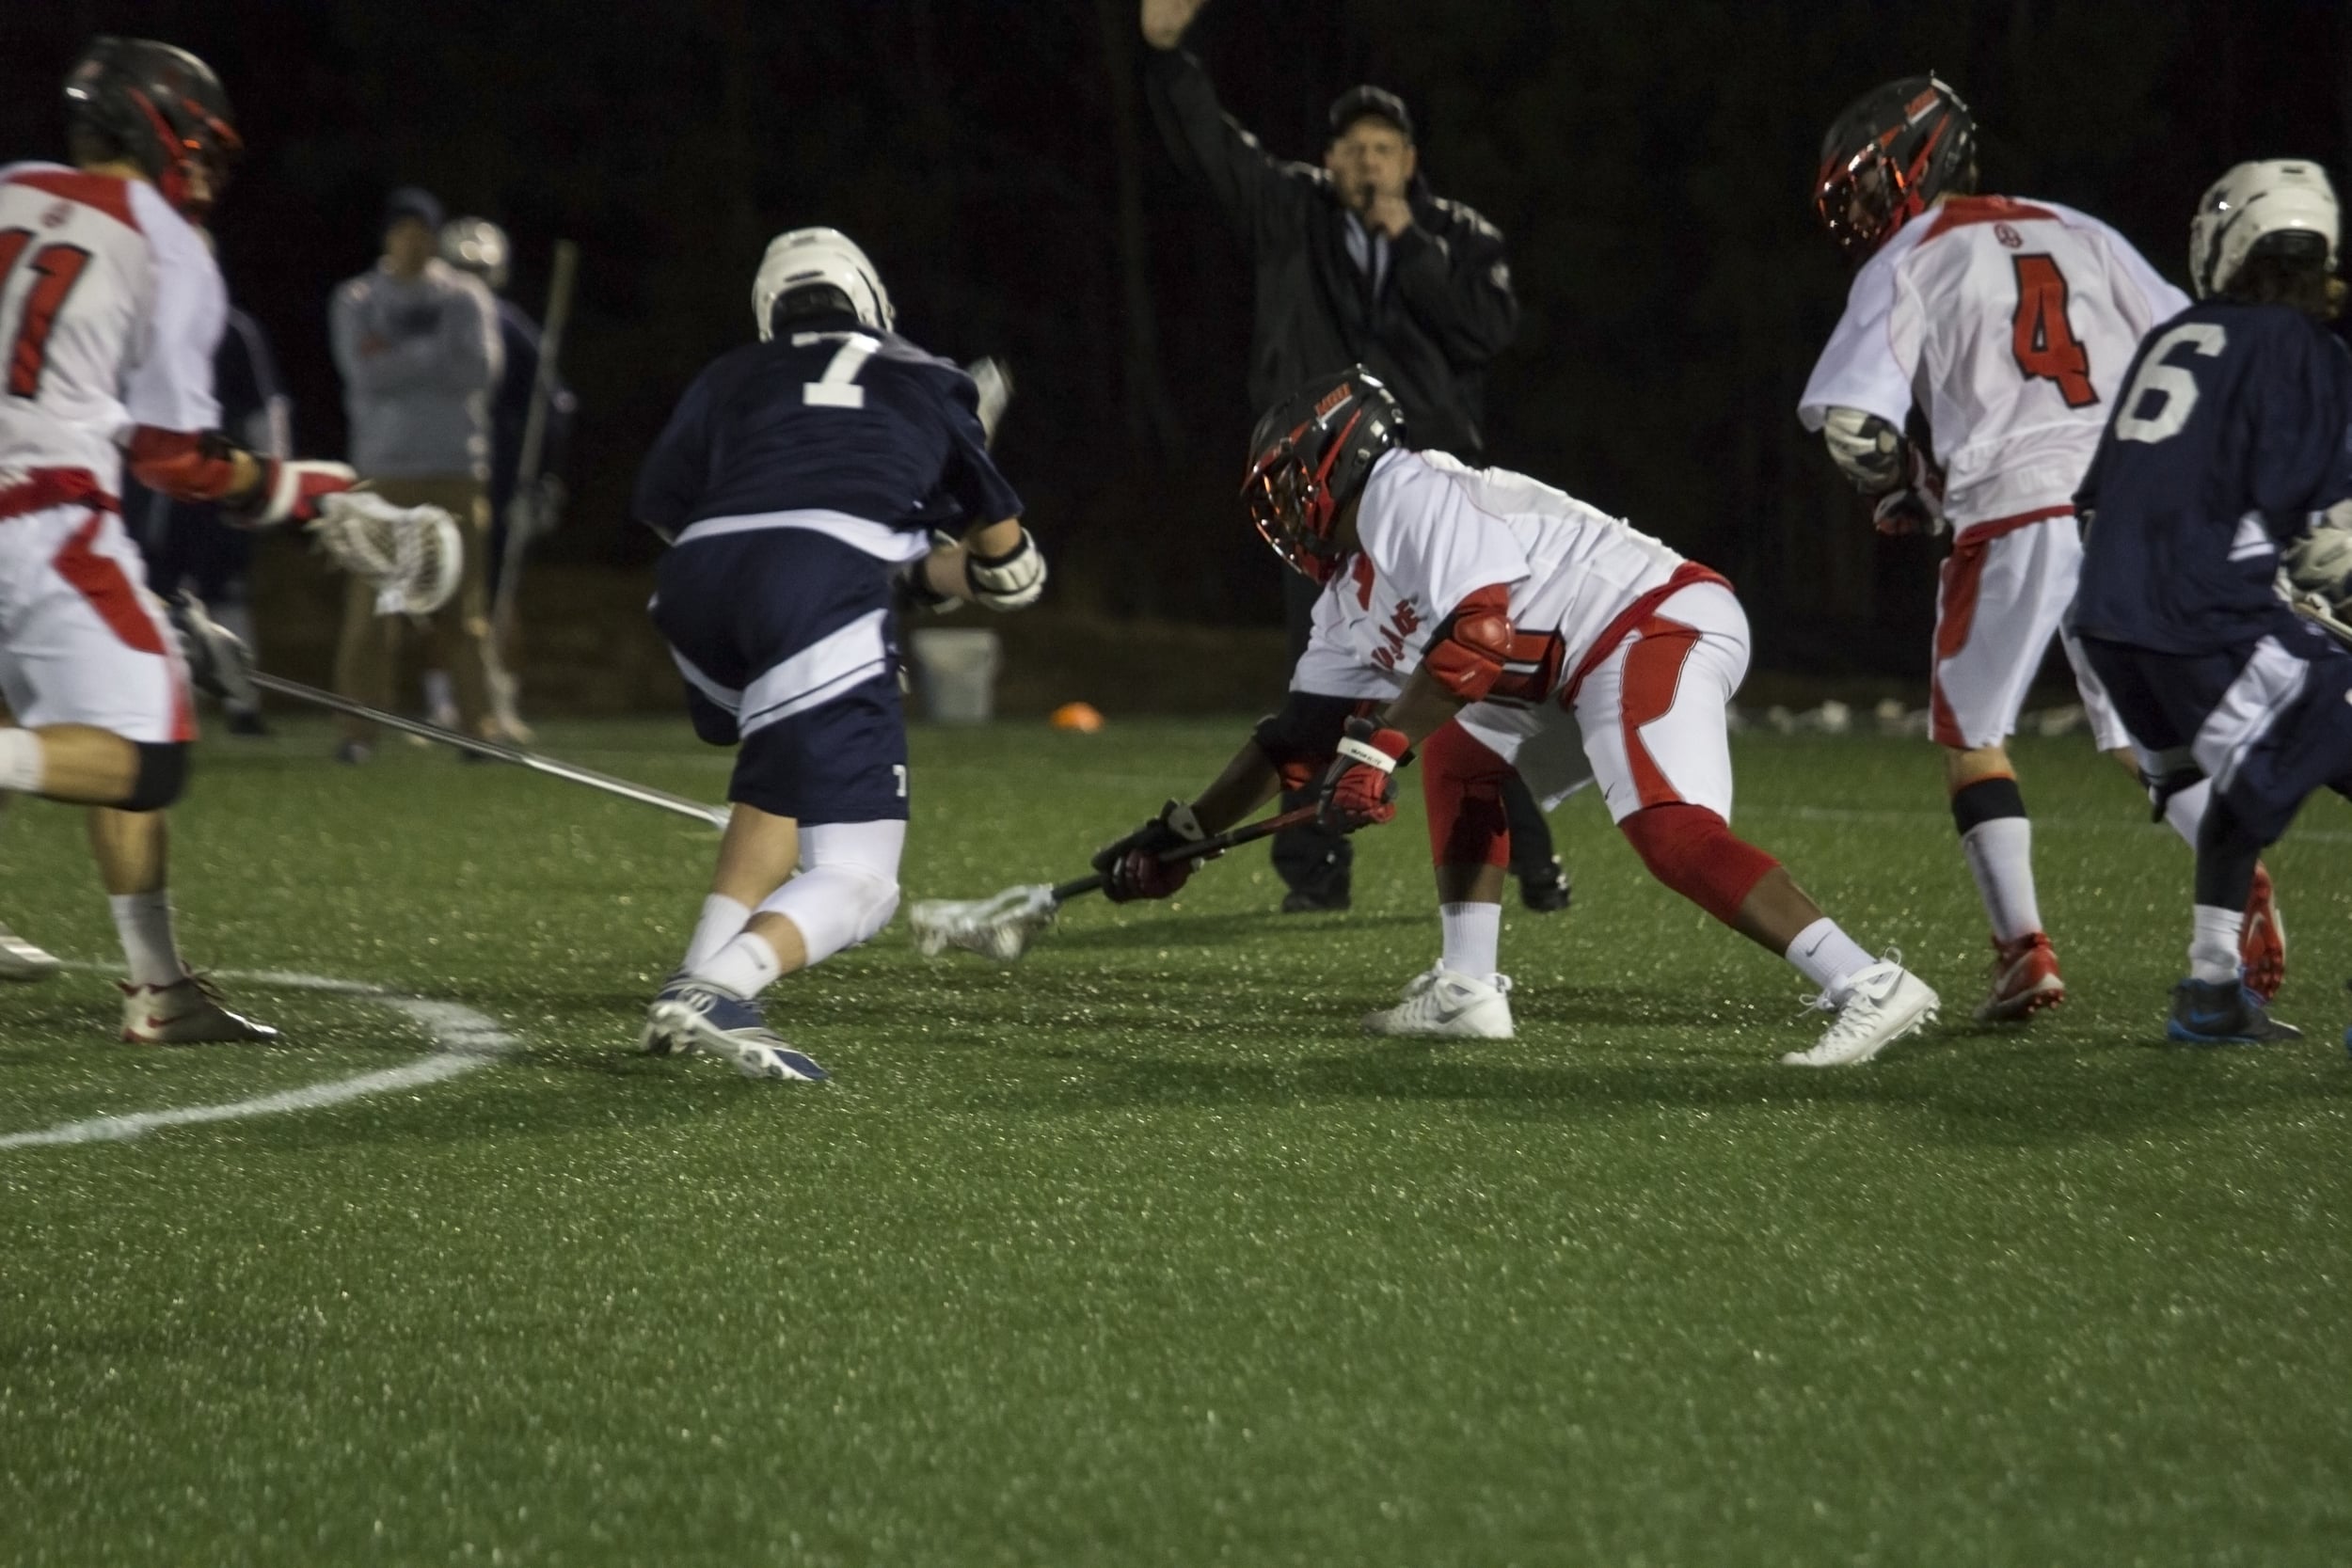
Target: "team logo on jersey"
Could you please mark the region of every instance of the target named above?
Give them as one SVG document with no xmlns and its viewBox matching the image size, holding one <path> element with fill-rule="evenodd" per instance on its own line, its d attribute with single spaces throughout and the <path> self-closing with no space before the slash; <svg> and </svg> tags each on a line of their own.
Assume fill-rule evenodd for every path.
<svg viewBox="0 0 2352 1568">
<path fill-rule="evenodd" d="M 72 203 L 60 200 L 44 211 L 40 220 L 44 229 L 56 229 L 69 221 L 72 215 Z"/>
<path fill-rule="evenodd" d="M 1371 651 L 1371 660 L 1384 670 L 1393 671 L 1404 655 L 1410 636 L 1420 628 L 1422 622 L 1416 606 L 1410 596 L 1399 600 L 1392 610 L 1389 625 L 1376 629 L 1382 644 Z"/>
<path fill-rule="evenodd" d="M 2018 231 L 2006 222 L 1999 222 L 1994 225 L 1994 235 L 1998 243 L 2005 247 L 2014 250 L 2022 247 L 2023 241 Z"/>
</svg>

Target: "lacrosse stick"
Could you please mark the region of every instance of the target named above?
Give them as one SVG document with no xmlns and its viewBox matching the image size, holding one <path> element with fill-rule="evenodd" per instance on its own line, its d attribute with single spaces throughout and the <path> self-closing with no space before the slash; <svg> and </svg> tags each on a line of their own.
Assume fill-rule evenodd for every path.
<svg viewBox="0 0 2352 1568">
<path fill-rule="evenodd" d="M 1036 935 L 1052 925 L 1062 903 L 1104 887 L 1108 878 L 1097 873 L 1060 883 L 1015 886 L 985 900 L 926 900 L 914 906 L 909 918 L 918 952 L 933 958 L 952 947 L 978 954 L 1003 964 L 1018 960 Z M 1168 850 L 1158 858 L 1163 864 L 1199 860 L 1311 821 L 1318 810 L 1311 804 Z"/>
<path fill-rule="evenodd" d="M 548 416 L 561 384 L 557 366 L 570 312 L 580 252 L 577 244 L 564 239 L 555 246 L 548 309 L 542 329 L 538 365 L 521 439 L 514 498 L 509 504 L 508 528 L 492 616 L 492 643 L 503 675 L 505 652 L 513 635 L 524 555 L 532 539 L 551 530 L 556 518 L 541 513 L 537 487 L 544 458 Z M 505 701 L 511 707 L 513 696 L 510 674 Z"/>
<path fill-rule="evenodd" d="M 723 829 L 731 818 L 728 807 L 707 804 L 514 747 L 477 737 L 374 707 L 305 684 L 254 671 L 248 676 L 253 687 L 479 755 L 520 766 L 530 770 L 652 806 Z"/>
<path fill-rule="evenodd" d="M 436 506 L 400 507 L 371 492 L 357 490 L 327 495 L 321 504 L 321 515 L 308 526 L 309 536 L 336 564 L 375 586 L 377 614 L 429 615 L 442 607 L 457 592 L 463 568 L 463 542 L 455 521 L 446 510 Z"/>
</svg>

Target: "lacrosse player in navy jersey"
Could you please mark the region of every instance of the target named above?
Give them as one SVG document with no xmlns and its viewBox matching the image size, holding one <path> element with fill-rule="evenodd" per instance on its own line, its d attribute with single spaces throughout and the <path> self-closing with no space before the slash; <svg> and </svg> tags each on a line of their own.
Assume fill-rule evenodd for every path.
<svg viewBox="0 0 2352 1568">
<path fill-rule="evenodd" d="M 740 747 L 728 792 L 733 810 L 710 891 L 683 962 L 650 1007 L 644 1044 L 654 1054 L 705 1049 L 731 1057 L 748 1076 L 821 1081 L 826 1072 L 767 1028 L 755 997 L 772 981 L 872 938 L 894 914 L 908 809 L 907 749 L 890 627 L 894 585 L 931 607 L 962 600 L 1007 611 L 1034 604 L 1045 584 L 1046 563 L 1019 518 L 1021 502 L 991 460 L 973 376 L 894 333 L 892 303 L 866 255 L 836 230 L 788 231 L 771 244 L 752 292 L 760 341 L 724 354 L 691 384 L 640 473 L 635 514 L 673 543 L 660 563 L 651 612 L 685 678 L 692 723 L 705 741 Z"/>
<path fill-rule="evenodd" d="M 2074 613 L 2076 633 L 2141 749 L 2143 769 L 2158 802 L 2204 778 L 2213 787 L 2198 835 L 2190 974 L 2175 989 L 2169 1035 L 2189 1043 L 2249 1043 L 2296 1037 L 2299 1032 L 2272 1019 L 2241 974 L 2240 922 L 2259 851 L 2282 834 L 2306 796 L 2325 786 L 2352 796 L 2352 651 L 2290 606 L 2280 579 L 2308 610 L 2338 626 L 2352 610 L 2352 356 L 2328 329 L 2345 293 L 2335 272 L 2339 206 L 2324 171 L 2303 160 L 2241 163 L 2208 190 L 2191 225 L 2191 277 L 2199 303 L 2157 326 L 2139 349 L 2076 502 L 2090 525 Z"/>
</svg>

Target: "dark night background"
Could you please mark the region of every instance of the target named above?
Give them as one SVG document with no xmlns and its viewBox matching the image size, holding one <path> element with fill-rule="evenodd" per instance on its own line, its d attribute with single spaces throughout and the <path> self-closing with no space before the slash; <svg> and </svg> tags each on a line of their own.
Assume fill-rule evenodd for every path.
<svg viewBox="0 0 2352 1568">
<path fill-rule="evenodd" d="M 90 32 L 145 33 L 197 49 L 221 72 L 251 148 L 216 221 L 230 291 L 274 335 L 308 453 L 340 453 L 342 418 L 324 325 L 331 286 L 372 262 L 383 193 L 409 182 L 506 224 L 517 244 L 516 295 L 536 311 L 556 237 L 583 246 L 582 290 L 565 365 L 584 405 L 571 468 L 577 499 L 551 557 L 643 570 L 653 545 L 624 523 L 636 461 L 691 374 L 751 330 L 747 287 L 768 236 L 802 223 L 835 223 L 874 255 L 912 337 L 943 354 L 1009 356 L 1022 386 L 1000 454 L 1056 560 L 1062 612 L 1265 625 L 1278 616 L 1275 569 L 1230 499 L 1252 411 L 1241 404 L 1249 281 L 1238 246 L 1163 150 L 1141 98 L 1135 0 L 618 0 L 560 7 L 519 0 L 8 0 L 0 7 L 0 155 L 58 153 L 57 78 Z M 1282 155 L 1319 157 L 1325 105 L 1356 80 L 1384 82 L 1413 103 L 1434 188 L 1477 207 L 1504 230 L 1526 319 L 1490 379 L 1491 455 L 1624 515 L 1732 576 L 1756 620 L 1762 666 L 1825 673 L 1924 670 L 1934 552 L 1920 542 L 1882 543 L 1792 412 L 1803 380 L 1842 304 L 1847 277 L 1807 205 L 1821 129 L 1843 103 L 1883 78 L 1936 68 L 1978 112 L 1985 188 L 2077 204 L 2117 225 L 2177 282 L 2194 198 L 2231 162 L 2292 152 L 2343 170 L 2352 143 L 2352 4 L 2054 0 L 1633 6 L 1559 0 L 1215 0 L 1191 36 L 1231 110 Z"/>
</svg>

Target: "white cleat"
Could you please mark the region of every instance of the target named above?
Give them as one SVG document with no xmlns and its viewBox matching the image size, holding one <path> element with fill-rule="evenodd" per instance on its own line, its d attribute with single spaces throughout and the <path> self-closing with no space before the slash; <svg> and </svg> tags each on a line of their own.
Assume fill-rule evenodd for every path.
<svg viewBox="0 0 2352 1568">
<path fill-rule="evenodd" d="M 124 999 L 121 1038 L 127 1042 L 163 1044 L 258 1042 L 276 1039 L 280 1032 L 229 1010 L 209 979 L 190 973 L 169 986 L 120 985 Z"/>
<path fill-rule="evenodd" d="M 1383 1037 L 1510 1038 L 1515 1031 L 1507 998 L 1512 984 L 1508 976 L 1498 974 L 1486 980 L 1445 969 L 1441 962 L 1410 981 L 1398 1006 L 1366 1014 L 1361 1024 L 1365 1033 Z"/>
<path fill-rule="evenodd" d="M 1935 1021 L 1940 1004 L 1938 994 L 1892 958 L 1869 966 L 1854 975 L 1845 1003 L 1835 1007 L 1836 1019 L 1811 1050 L 1784 1054 L 1783 1064 L 1810 1067 L 1841 1067 L 1867 1062 L 1896 1041 L 1921 1031 Z M 1814 1004 L 1826 1011 L 1833 1006 L 1825 994 Z"/>
<path fill-rule="evenodd" d="M 821 1067 L 768 1028 L 756 1002 L 707 982 L 686 979 L 672 982 L 649 1007 L 644 1036 L 647 1050 L 658 1054 L 707 1052 L 730 1061 L 748 1078 L 823 1083 L 829 1076 Z"/>
<path fill-rule="evenodd" d="M 59 959 L 17 935 L 6 926 L 0 926 L 0 981 L 23 983 L 45 979 L 57 972 L 61 966 Z"/>
</svg>

